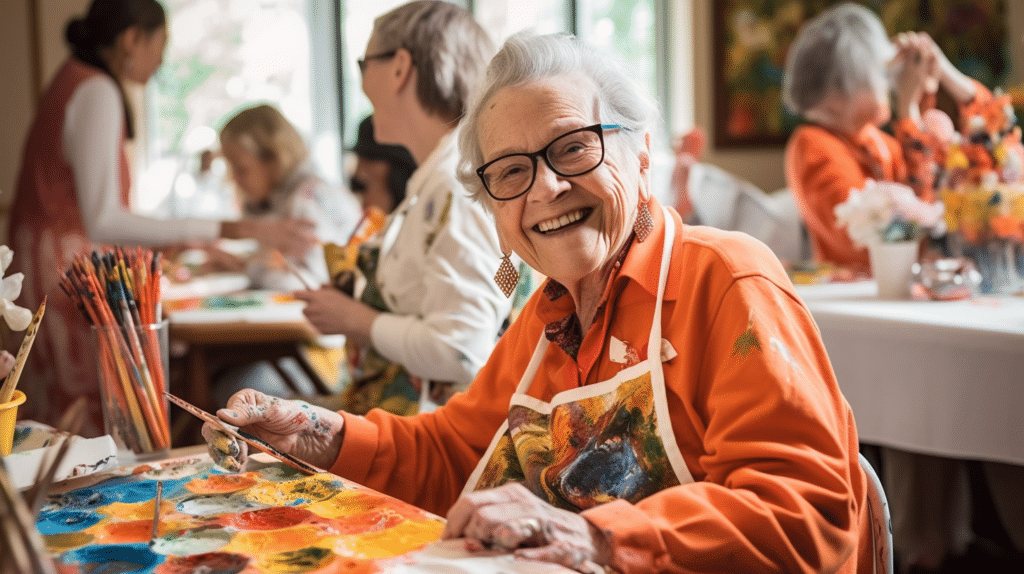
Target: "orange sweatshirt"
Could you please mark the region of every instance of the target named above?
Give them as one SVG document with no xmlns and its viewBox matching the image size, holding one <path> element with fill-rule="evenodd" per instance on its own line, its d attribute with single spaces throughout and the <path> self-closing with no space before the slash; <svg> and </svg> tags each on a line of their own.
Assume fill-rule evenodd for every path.
<svg viewBox="0 0 1024 574">
<path fill-rule="evenodd" d="M 911 119 L 905 118 L 894 122 L 895 138 L 872 126 L 868 126 L 853 138 L 814 124 L 801 125 L 791 135 L 785 151 L 785 170 L 787 181 L 808 230 L 816 260 L 870 272 L 867 249 L 853 243 L 846 231 L 837 226 L 834 207 L 847 199 L 850 189 L 862 189 L 868 178 L 903 183 L 913 188 L 917 196 L 926 201 L 934 201 L 934 186 L 937 162 L 942 160 L 941 142 L 932 134 L 924 133 Z M 972 101 L 960 105 L 959 114 L 962 119 L 982 113 L 993 99 L 992 92 L 975 80 L 976 94 Z M 934 106 L 934 98 L 927 98 L 922 107 Z M 1016 145 L 1014 152 L 1024 155 Z"/>
<path fill-rule="evenodd" d="M 677 228 L 662 318 L 663 336 L 679 354 L 663 363 L 672 428 L 694 483 L 671 487 L 633 504 L 620 500 L 583 511 L 582 515 L 608 535 L 614 554 L 614 567 L 624 572 L 759 571 L 793 572 L 854 571 L 870 568 L 865 498 L 866 480 L 858 461 L 858 441 L 852 413 L 840 392 L 814 323 L 771 250 L 748 236 L 704 227 L 684 226 L 673 210 Z M 361 417 L 345 414 L 345 440 L 332 472 L 443 515 L 452 506 L 507 413 L 509 400 L 547 323 L 575 312 L 570 296 L 551 300 L 539 289 L 503 337 L 468 391 L 434 412 L 403 419 L 378 410 Z M 652 201 L 655 229 L 645 242 L 633 244 L 612 282 L 609 300 L 583 337 L 575 361 L 557 345 L 549 346 L 528 394 L 546 401 L 560 391 L 605 380 L 626 366 L 609 359 L 609 338 L 623 340 L 644 359 L 654 306 L 664 229 L 662 210 Z"/>
</svg>

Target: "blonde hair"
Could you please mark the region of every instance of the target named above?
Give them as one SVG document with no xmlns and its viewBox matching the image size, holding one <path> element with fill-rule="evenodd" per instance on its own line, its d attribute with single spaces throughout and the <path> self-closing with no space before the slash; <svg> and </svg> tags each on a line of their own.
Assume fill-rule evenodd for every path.
<svg viewBox="0 0 1024 574">
<path fill-rule="evenodd" d="M 275 167 L 278 183 L 285 179 L 303 164 L 308 156 L 308 149 L 302 137 L 290 122 L 273 106 L 263 104 L 241 111 L 229 120 L 220 131 L 220 140 L 222 147 L 227 140 L 236 143 L 262 161 L 271 164 Z"/>
</svg>

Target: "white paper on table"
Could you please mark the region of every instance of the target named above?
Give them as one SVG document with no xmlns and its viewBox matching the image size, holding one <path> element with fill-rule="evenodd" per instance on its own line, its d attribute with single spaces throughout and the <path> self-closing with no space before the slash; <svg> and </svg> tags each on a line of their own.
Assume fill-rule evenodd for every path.
<svg viewBox="0 0 1024 574">
<path fill-rule="evenodd" d="M 454 539 L 441 541 L 432 543 L 420 550 L 403 556 L 400 563 L 388 566 L 388 572 L 403 574 L 570 574 L 574 571 L 552 563 L 532 561 L 516 558 L 511 553 L 499 552 L 471 553 L 465 550 L 465 539 Z"/>
<path fill-rule="evenodd" d="M 93 438 L 71 437 L 67 439 L 57 435 L 55 429 L 46 425 L 31 421 L 19 422 L 19 429 L 30 428 L 29 435 L 17 444 L 13 452 L 2 460 L 8 474 L 16 489 L 22 490 L 33 485 L 43 460 L 51 461 L 64 440 L 72 440 L 64 459 L 58 467 L 53 480 L 58 481 L 117 468 L 119 464 L 116 445 L 110 435 Z"/>
</svg>

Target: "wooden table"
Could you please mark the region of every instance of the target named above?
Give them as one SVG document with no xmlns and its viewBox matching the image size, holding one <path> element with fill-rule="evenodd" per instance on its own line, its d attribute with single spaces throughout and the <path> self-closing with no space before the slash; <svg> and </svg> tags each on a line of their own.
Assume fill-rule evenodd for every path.
<svg viewBox="0 0 1024 574">
<path fill-rule="evenodd" d="M 212 309 L 200 307 L 174 310 L 167 313 L 170 339 L 178 344 L 184 344 L 187 350 L 181 359 L 184 373 L 182 387 L 177 389 L 183 398 L 210 413 L 220 405 L 213 405 L 211 372 L 215 368 L 249 364 L 268 360 L 296 392 L 299 388 L 288 374 L 280 368 L 278 361 L 283 358 L 294 358 L 320 394 L 328 394 L 332 391 L 305 359 L 301 349 L 303 343 L 316 341 L 322 336 L 302 315 L 303 303 L 296 301 L 278 302 L 271 292 L 251 291 L 244 296 L 266 299 L 265 305 L 257 307 L 225 308 Z M 198 428 L 193 417 L 179 417 L 172 431 L 175 444 L 182 444 L 188 430 Z M 221 295 L 206 282 L 197 291 L 204 297 Z M 177 286 L 174 296 L 181 297 L 189 293 L 187 286 Z M 193 432 L 192 441 L 198 440 L 198 434 Z M 239 283 L 224 282 L 228 287 Z M 167 307 L 174 308 L 173 299 Z"/>
</svg>

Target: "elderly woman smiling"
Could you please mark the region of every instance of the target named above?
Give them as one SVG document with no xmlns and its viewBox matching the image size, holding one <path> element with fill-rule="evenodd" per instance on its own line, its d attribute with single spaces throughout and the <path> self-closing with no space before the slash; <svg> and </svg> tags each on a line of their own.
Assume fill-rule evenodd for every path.
<svg viewBox="0 0 1024 574">
<path fill-rule="evenodd" d="M 218 416 L 336 473 L 448 517 L 445 538 L 466 538 L 468 548 L 496 547 L 583 571 L 718 571 L 851 572 L 870 568 L 864 476 L 859 464 L 853 417 L 839 391 L 812 320 L 770 249 L 744 235 L 682 224 L 677 213 L 661 207 L 649 189 L 649 134 L 657 120 L 656 107 L 605 57 L 570 36 L 512 36 L 490 64 L 484 85 L 471 102 L 460 141 L 463 180 L 495 216 L 500 243 L 550 278 L 504 335 L 471 387 L 434 412 L 405 419 L 374 410 L 362 418 L 243 391 Z"/>
</svg>

